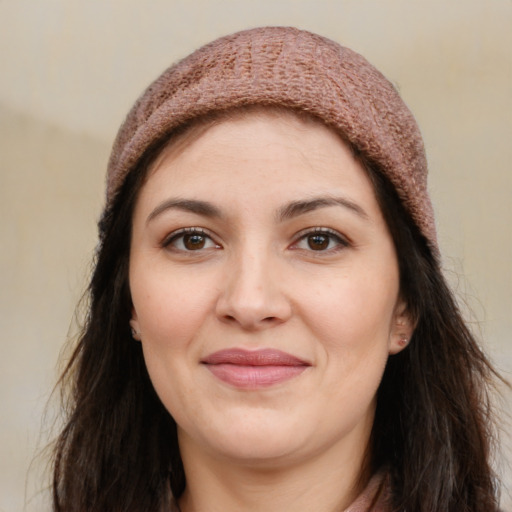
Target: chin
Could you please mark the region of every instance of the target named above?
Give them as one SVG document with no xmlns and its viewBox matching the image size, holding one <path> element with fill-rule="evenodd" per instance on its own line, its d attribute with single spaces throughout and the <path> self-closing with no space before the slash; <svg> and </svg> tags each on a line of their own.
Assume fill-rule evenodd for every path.
<svg viewBox="0 0 512 512">
<path fill-rule="evenodd" d="M 240 465 L 248 465 L 263 468 L 270 464 L 273 469 L 280 462 L 284 463 L 289 462 L 298 457 L 304 447 L 304 443 L 291 440 L 289 435 L 283 435 L 283 432 L 277 435 L 264 431 L 263 434 L 260 429 L 260 432 L 249 433 L 245 435 L 237 435 L 216 444 L 215 448 L 220 455 L 233 461 L 237 461 Z"/>
<path fill-rule="evenodd" d="M 264 415 L 260 413 L 252 414 L 247 412 L 237 418 L 227 414 L 219 421 L 210 421 L 209 429 L 205 430 L 194 428 L 186 432 L 178 428 L 181 444 L 183 440 L 191 442 L 197 446 L 201 445 L 217 457 L 235 460 L 242 464 L 263 465 L 267 462 L 271 462 L 275 465 L 276 461 L 292 459 L 307 446 L 308 437 L 306 432 L 297 429 L 297 422 L 283 417 L 279 414 Z"/>
</svg>

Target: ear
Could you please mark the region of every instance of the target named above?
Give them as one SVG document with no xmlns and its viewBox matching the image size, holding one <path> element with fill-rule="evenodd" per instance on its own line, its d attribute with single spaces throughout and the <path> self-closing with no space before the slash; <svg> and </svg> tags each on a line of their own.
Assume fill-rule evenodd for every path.
<svg viewBox="0 0 512 512">
<path fill-rule="evenodd" d="M 129 322 L 131 329 L 133 338 L 138 341 L 141 341 L 141 335 L 140 328 L 137 315 L 135 310 L 136 309 L 132 308 L 132 317 Z"/>
<path fill-rule="evenodd" d="M 413 334 L 416 324 L 411 315 L 404 301 L 400 300 L 395 309 L 392 328 L 390 333 L 389 348 L 389 354 L 392 355 L 396 354 L 402 351 L 409 343 Z"/>
</svg>

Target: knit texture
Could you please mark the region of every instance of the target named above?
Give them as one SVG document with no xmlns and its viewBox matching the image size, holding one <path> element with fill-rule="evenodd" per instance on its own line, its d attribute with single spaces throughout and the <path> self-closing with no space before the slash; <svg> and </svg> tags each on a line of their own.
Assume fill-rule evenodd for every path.
<svg viewBox="0 0 512 512">
<path fill-rule="evenodd" d="M 265 105 L 280 106 L 307 112 L 319 118 L 336 131 L 388 177 L 413 220 L 427 240 L 434 255 L 438 253 L 433 211 L 427 188 L 427 166 L 422 138 L 415 119 L 390 82 L 361 56 L 353 51 L 319 35 L 289 27 L 262 27 L 241 32 L 221 38 L 201 48 L 168 69 L 148 87 L 130 111 L 116 138 L 109 162 L 107 178 L 107 208 L 112 201 L 128 174 L 134 169 L 147 149 L 172 134 L 173 130 L 187 122 L 213 111 L 217 112 L 250 105 Z"/>
</svg>

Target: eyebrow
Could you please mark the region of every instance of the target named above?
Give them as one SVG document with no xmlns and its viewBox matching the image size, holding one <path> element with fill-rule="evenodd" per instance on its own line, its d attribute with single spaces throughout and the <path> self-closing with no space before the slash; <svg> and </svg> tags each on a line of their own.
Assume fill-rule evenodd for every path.
<svg viewBox="0 0 512 512">
<path fill-rule="evenodd" d="M 341 206 L 348 209 L 363 219 L 369 219 L 368 214 L 357 204 L 343 197 L 335 197 L 326 196 L 291 202 L 278 209 L 276 217 L 279 223 L 318 209 L 333 206 Z M 171 198 L 161 203 L 151 212 L 147 218 L 146 223 L 148 223 L 156 217 L 169 209 L 175 209 L 200 215 L 211 218 L 222 218 L 221 210 L 212 204 L 206 201 L 177 198 Z"/>
<path fill-rule="evenodd" d="M 288 204 L 278 210 L 277 219 L 281 222 L 321 208 L 335 206 L 341 206 L 348 209 L 363 219 L 368 220 L 369 216 L 362 207 L 347 198 L 339 197 L 324 196 L 305 200 L 295 201 Z"/>
<path fill-rule="evenodd" d="M 171 198 L 158 205 L 147 217 L 146 224 L 162 213 L 170 209 L 177 209 L 182 211 L 189 212 L 212 218 L 219 218 L 222 216 L 221 212 L 217 207 L 210 203 L 205 201 L 188 199 L 175 198 Z"/>
</svg>

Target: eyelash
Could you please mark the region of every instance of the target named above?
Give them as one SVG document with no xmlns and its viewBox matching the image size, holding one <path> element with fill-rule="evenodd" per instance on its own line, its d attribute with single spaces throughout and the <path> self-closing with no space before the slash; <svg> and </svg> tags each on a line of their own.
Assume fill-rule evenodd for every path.
<svg viewBox="0 0 512 512">
<path fill-rule="evenodd" d="M 328 228 L 315 227 L 304 230 L 299 233 L 296 240 L 290 247 L 293 250 L 302 250 L 313 253 L 323 254 L 327 253 L 331 254 L 350 246 L 349 242 L 337 232 Z M 173 249 L 177 251 L 191 253 L 213 248 L 217 249 L 222 247 L 213 239 L 211 234 L 202 228 L 195 227 L 181 229 L 172 233 L 164 239 L 161 245 L 164 248 L 168 248 L 187 235 L 192 237 L 195 236 L 202 238 L 206 245 L 209 241 L 215 245 L 215 247 L 199 247 L 195 249 L 183 248 L 174 246 Z M 313 236 L 326 237 L 327 241 L 327 248 L 313 249 L 309 243 L 308 238 Z M 298 245 L 305 240 L 308 244 L 309 248 L 302 248 Z M 337 246 L 329 248 L 329 246 L 334 241 Z"/>
<path fill-rule="evenodd" d="M 168 248 L 175 243 L 180 239 L 184 239 L 187 235 L 192 237 L 195 236 L 203 238 L 206 242 L 210 241 L 217 247 L 214 247 L 219 249 L 220 245 L 216 243 L 211 234 L 202 228 L 194 227 L 184 228 L 174 232 L 164 239 L 161 245 L 164 248 Z M 179 248 L 175 246 L 173 248 L 178 251 L 187 252 L 198 252 L 202 249 L 205 247 L 200 247 L 196 249 Z"/>
<path fill-rule="evenodd" d="M 321 254 L 319 253 L 334 253 L 344 249 L 350 246 L 349 241 L 339 233 L 331 229 L 327 228 L 316 227 L 300 232 L 298 235 L 297 241 L 292 244 L 292 248 L 295 250 L 305 250 L 309 252 Z M 308 238 L 314 236 L 323 236 L 327 238 L 328 246 L 333 240 L 336 244 L 335 247 L 323 249 L 315 250 L 308 244 L 310 248 L 302 248 L 298 247 L 299 243 L 303 241 L 307 242 Z"/>
</svg>

